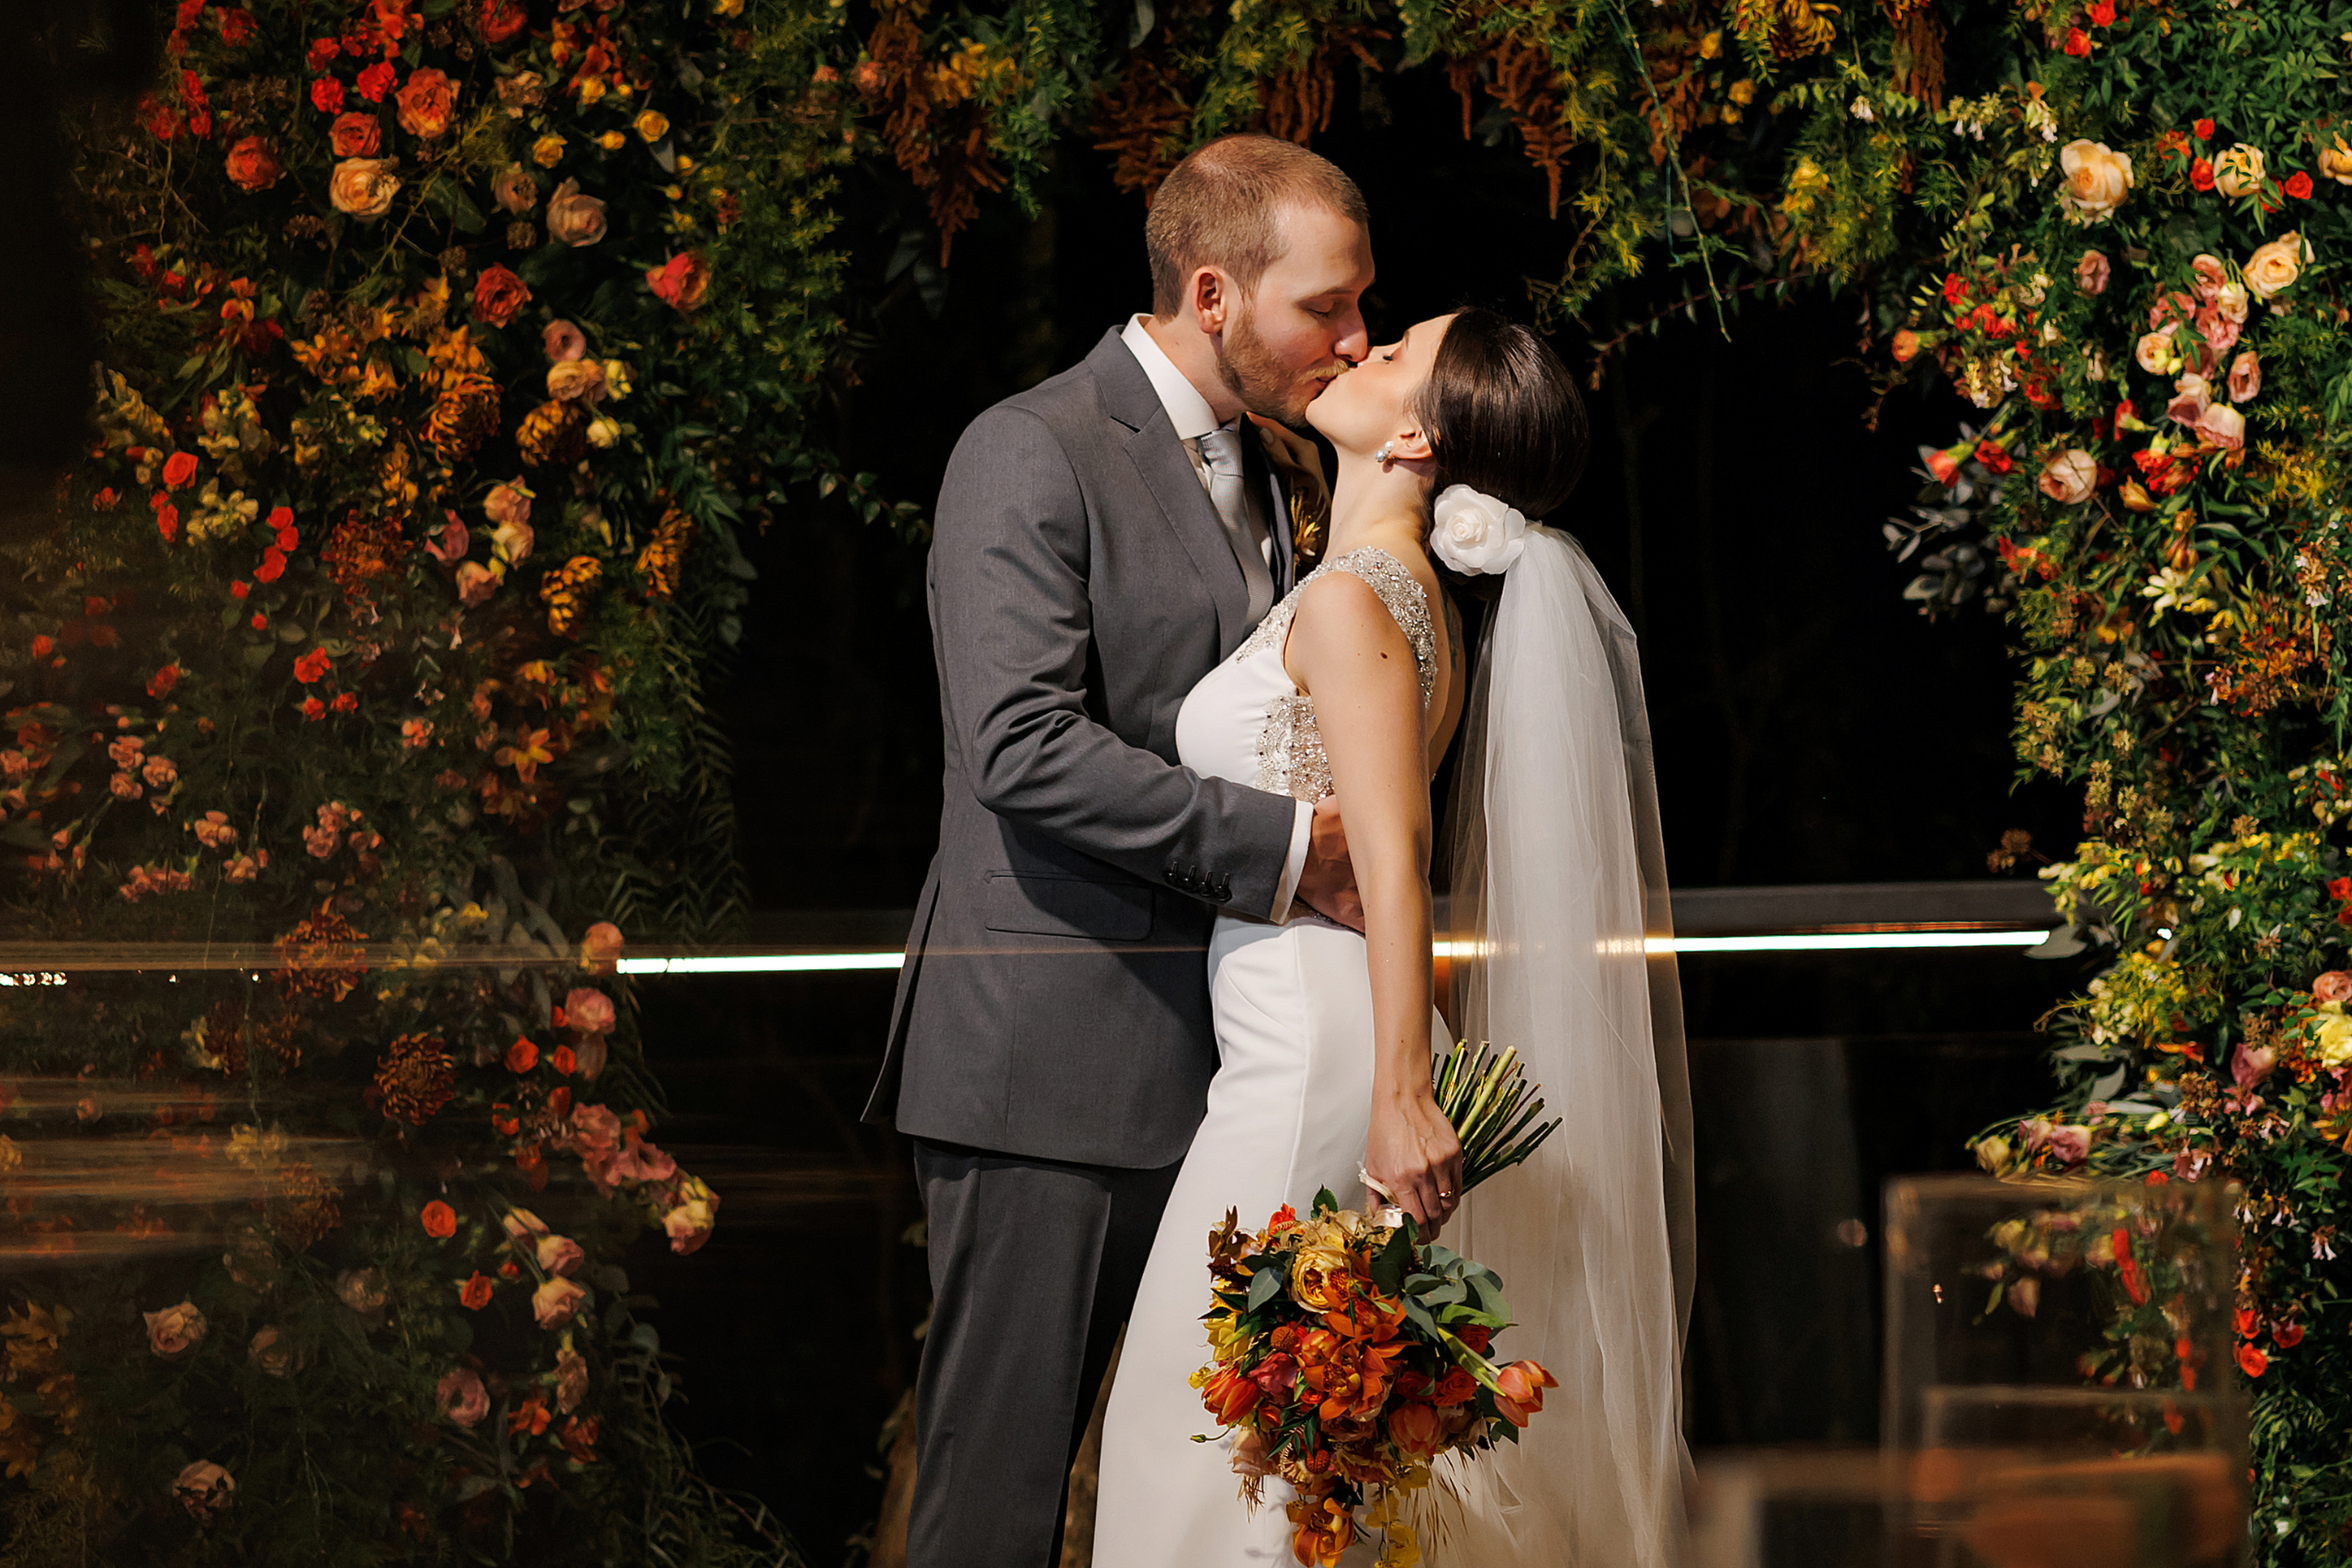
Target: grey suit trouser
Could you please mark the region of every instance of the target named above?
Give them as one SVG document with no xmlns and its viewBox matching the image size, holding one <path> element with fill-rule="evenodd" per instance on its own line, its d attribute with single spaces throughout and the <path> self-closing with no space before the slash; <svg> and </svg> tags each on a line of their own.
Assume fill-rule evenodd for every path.
<svg viewBox="0 0 2352 1568">
<path fill-rule="evenodd" d="M 922 1352 L 917 1392 L 917 1470 L 908 1543 L 908 1568 L 1057 1568 L 1060 1556 L 1069 1470 L 1091 1417 L 1094 1399 L 1132 1301 L 1179 1165 L 1138 1170 L 1057 1163 L 916 1141 L 914 1161 L 927 1212 L 933 1314 Z"/>
</svg>

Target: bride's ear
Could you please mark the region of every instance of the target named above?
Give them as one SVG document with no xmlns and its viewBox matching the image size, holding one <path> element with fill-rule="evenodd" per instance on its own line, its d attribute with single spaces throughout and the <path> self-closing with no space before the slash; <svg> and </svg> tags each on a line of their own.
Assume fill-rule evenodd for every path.
<svg viewBox="0 0 2352 1568">
<path fill-rule="evenodd" d="M 1413 428 L 1400 433 L 1392 439 L 1386 449 L 1390 459 L 1397 464 L 1427 461 L 1433 457 L 1434 454 L 1426 431 L 1419 428 Z"/>
</svg>

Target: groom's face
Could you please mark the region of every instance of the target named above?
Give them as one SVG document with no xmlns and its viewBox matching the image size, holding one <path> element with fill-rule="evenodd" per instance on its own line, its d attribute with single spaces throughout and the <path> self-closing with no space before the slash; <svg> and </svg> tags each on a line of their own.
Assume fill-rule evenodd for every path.
<svg viewBox="0 0 2352 1568">
<path fill-rule="evenodd" d="M 1227 385 L 1250 411 L 1296 427 L 1304 422 L 1306 406 L 1332 378 L 1364 357 L 1369 344 L 1359 301 L 1373 281 L 1374 268 L 1365 229 L 1326 207 L 1292 207 L 1281 223 L 1287 248 L 1265 271 L 1221 334 L 1218 370 Z"/>
</svg>

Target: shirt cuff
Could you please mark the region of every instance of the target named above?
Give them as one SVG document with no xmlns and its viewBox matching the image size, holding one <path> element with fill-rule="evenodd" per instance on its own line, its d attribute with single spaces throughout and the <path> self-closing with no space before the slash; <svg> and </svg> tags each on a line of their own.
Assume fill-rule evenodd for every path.
<svg viewBox="0 0 2352 1568">
<path fill-rule="evenodd" d="M 1314 807 L 1312 803 L 1298 800 L 1295 804 L 1295 824 L 1284 868 L 1277 886 L 1269 919 L 1279 925 L 1287 919 L 1310 843 Z"/>
</svg>

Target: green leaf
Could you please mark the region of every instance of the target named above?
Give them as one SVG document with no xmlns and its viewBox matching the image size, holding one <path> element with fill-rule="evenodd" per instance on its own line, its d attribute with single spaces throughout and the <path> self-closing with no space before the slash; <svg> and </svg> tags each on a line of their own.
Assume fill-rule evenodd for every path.
<svg viewBox="0 0 2352 1568">
<path fill-rule="evenodd" d="M 1372 1263 L 1371 1274 L 1374 1288 L 1391 1296 L 1399 1293 L 1406 1275 L 1413 1261 L 1413 1245 L 1401 1226 L 1393 1235 Z"/>
<path fill-rule="evenodd" d="M 1259 1264 L 1253 1275 L 1248 1299 L 1248 1309 L 1253 1311 L 1267 1304 L 1283 1289 L 1287 1270 L 1278 1259 Z"/>
<path fill-rule="evenodd" d="M 1340 1206 L 1337 1200 L 1328 1187 L 1319 1188 L 1316 1195 L 1311 1213 L 1317 1214 L 1337 1212 Z"/>
</svg>

